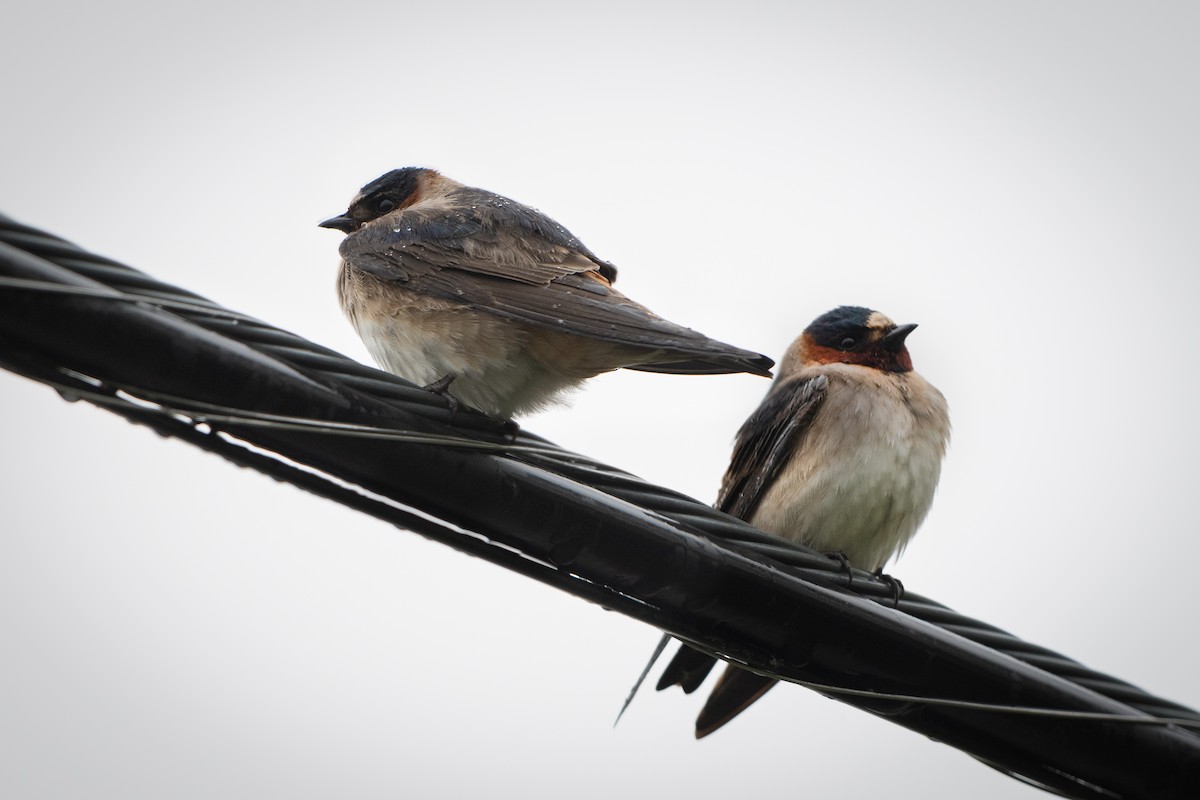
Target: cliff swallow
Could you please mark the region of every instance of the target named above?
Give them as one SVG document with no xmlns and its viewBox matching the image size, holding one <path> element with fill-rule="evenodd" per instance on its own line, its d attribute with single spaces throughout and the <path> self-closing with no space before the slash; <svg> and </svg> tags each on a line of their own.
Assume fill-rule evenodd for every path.
<svg viewBox="0 0 1200 800">
<path fill-rule="evenodd" d="M 379 366 L 412 381 L 446 391 L 466 405 L 503 419 L 548 405 L 557 395 L 598 374 L 623 367 L 651 372 L 705 374 L 746 372 L 769 377 L 773 361 L 757 353 L 730 346 L 663 319 L 613 289 L 616 267 L 597 257 L 564 227 L 536 210 L 489 191 L 468 187 L 429 169 L 411 167 L 391 171 L 363 187 L 345 213 L 319 224 L 349 234 L 340 247 L 339 299 L 342 307 Z"/>
<path fill-rule="evenodd" d="M 737 434 L 733 454 L 719 493 L 717 507 L 764 530 L 824 552 L 838 553 L 854 566 L 874 573 L 905 547 L 930 508 L 951 431 L 944 395 L 914 371 L 905 341 L 916 325 L 897 325 L 878 311 L 847 305 L 820 316 L 789 346 L 768 394 Z M 776 681 L 730 665 L 716 684 L 696 722 L 697 739 L 715 731 L 764 694 Z M 698 688 L 716 660 L 683 645 L 664 672 L 656 688 L 680 685 L 688 694 Z"/>
</svg>

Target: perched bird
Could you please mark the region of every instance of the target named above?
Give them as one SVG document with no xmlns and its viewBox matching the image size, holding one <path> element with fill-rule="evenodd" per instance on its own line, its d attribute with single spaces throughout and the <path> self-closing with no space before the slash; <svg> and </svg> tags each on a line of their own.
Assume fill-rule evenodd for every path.
<svg viewBox="0 0 1200 800">
<path fill-rule="evenodd" d="M 652 372 L 706 374 L 746 372 L 768 377 L 774 361 L 760 354 L 730 346 L 663 319 L 613 289 L 616 267 L 597 257 L 561 225 L 536 210 L 489 191 L 467 187 L 431 169 L 409 167 L 391 171 L 363 187 L 344 214 L 319 224 L 349 234 L 339 248 L 342 259 L 338 283 L 340 304 L 379 366 L 491 415 L 506 418 L 546 406 L 562 392 L 597 374 L 623 367 Z"/>
<path fill-rule="evenodd" d="M 824 552 L 834 553 L 862 570 L 877 572 L 891 556 L 903 550 L 930 508 L 950 433 L 947 404 L 942 394 L 916 372 L 904 341 L 917 325 L 897 325 L 878 311 L 845 305 L 818 317 L 789 347 L 767 396 L 737 434 L 733 454 L 718 497 L 717 507 L 764 530 Z M 696 722 L 698 739 L 722 726 L 769 690 L 776 681 L 730 665 L 720 677 Z M 688 693 L 697 689 L 716 660 L 683 645 L 665 671 L 656 688 L 679 685 Z"/>
</svg>

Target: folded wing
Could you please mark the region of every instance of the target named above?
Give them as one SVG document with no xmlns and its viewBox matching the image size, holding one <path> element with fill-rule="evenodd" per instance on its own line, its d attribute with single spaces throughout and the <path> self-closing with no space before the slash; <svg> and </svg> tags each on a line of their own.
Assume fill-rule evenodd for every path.
<svg viewBox="0 0 1200 800">
<path fill-rule="evenodd" d="M 612 288 L 617 269 L 594 255 L 567 230 L 536 210 L 483 190 L 464 188 L 452 195 L 453 206 L 406 210 L 392 227 L 364 229 L 344 240 L 340 253 L 349 264 L 380 279 L 401 283 L 408 289 L 530 324 L 646 350 L 647 360 L 631 368 L 662 372 L 707 373 L 747 372 L 768 376 L 773 362 L 765 356 L 726 344 L 664 319 Z"/>
<path fill-rule="evenodd" d="M 822 375 L 810 379 L 789 381 L 773 387 L 754 414 L 744 423 L 737 436 L 730 465 L 724 477 L 716 508 L 749 521 L 766 492 L 793 454 L 825 397 L 828 382 Z M 777 681 L 729 664 L 716 684 L 696 721 L 696 737 L 701 738 L 718 729 L 767 692 Z M 698 687 L 715 665 L 716 659 L 683 645 L 666 668 L 657 685 L 660 690 L 676 684 L 689 694 Z"/>
</svg>

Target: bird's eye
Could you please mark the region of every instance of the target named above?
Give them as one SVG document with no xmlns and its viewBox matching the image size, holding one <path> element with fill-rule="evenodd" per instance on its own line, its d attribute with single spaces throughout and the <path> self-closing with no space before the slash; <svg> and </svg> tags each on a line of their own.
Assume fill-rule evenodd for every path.
<svg viewBox="0 0 1200 800">
<path fill-rule="evenodd" d="M 377 213 L 382 214 L 388 213 L 396 208 L 396 203 L 392 200 L 388 198 L 383 198 L 376 203 L 376 209 Z"/>
<path fill-rule="evenodd" d="M 840 343 L 839 347 L 844 350 L 848 350 L 853 349 L 856 344 L 856 339 L 852 337 L 845 337 Z"/>
</svg>

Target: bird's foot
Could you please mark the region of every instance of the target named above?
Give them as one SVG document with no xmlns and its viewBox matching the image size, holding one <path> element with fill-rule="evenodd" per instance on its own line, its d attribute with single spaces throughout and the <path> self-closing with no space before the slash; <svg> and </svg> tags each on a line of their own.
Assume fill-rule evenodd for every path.
<svg viewBox="0 0 1200 800">
<path fill-rule="evenodd" d="M 824 554 L 828 557 L 839 562 L 840 568 L 846 575 L 848 580 L 847 587 L 851 586 L 853 582 L 853 571 L 849 559 L 843 551 L 835 551 Z"/>
<path fill-rule="evenodd" d="M 904 586 L 900 580 L 883 572 L 881 567 L 875 571 L 874 576 L 881 581 L 887 584 L 891 589 L 894 608 L 898 608 L 899 601 L 904 596 Z"/>
<path fill-rule="evenodd" d="M 429 391 L 442 397 L 446 400 L 449 408 L 450 416 L 449 421 L 453 421 L 455 415 L 460 407 L 460 402 L 449 393 L 449 388 L 457 376 L 453 374 L 448 374 L 422 387 L 427 391 Z"/>
</svg>

